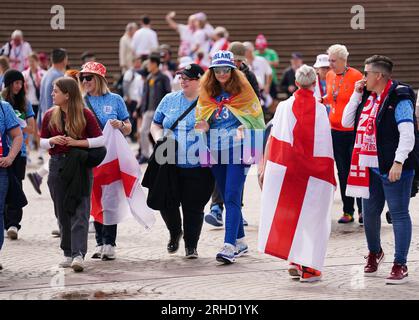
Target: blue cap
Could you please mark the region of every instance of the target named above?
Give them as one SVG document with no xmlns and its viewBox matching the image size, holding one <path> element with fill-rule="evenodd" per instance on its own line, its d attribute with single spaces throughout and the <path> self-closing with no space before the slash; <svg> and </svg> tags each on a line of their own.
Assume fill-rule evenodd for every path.
<svg viewBox="0 0 419 320">
<path fill-rule="evenodd" d="M 235 69 L 236 67 L 234 63 L 234 56 L 232 52 L 230 51 L 218 51 L 213 55 L 211 64 L 209 68 L 220 67 L 230 67 Z"/>
</svg>

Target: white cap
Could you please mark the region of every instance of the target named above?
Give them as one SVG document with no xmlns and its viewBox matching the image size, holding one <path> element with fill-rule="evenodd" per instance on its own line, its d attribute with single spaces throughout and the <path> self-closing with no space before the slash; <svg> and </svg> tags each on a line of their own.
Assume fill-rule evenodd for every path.
<svg viewBox="0 0 419 320">
<path fill-rule="evenodd" d="M 313 67 L 315 68 L 328 67 L 330 66 L 329 59 L 328 55 L 326 54 L 319 54 L 318 56 L 317 54 L 316 62 Z"/>
</svg>

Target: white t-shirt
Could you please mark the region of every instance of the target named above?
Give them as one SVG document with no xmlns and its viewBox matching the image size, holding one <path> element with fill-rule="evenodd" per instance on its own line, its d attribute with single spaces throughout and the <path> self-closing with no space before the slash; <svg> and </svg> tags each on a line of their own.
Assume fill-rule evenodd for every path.
<svg viewBox="0 0 419 320">
<path fill-rule="evenodd" d="M 205 29 L 198 29 L 193 35 L 193 49 L 198 48 L 198 49 L 194 54 L 194 58 L 196 58 L 199 51 L 201 51 L 204 53 L 204 57 L 201 63 L 208 66 L 210 65 L 209 57 L 210 45 L 210 38 L 209 38 Z"/>
<path fill-rule="evenodd" d="M 36 95 L 36 91 L 34 83 L 34 81 L 36 82 L 39 89 L 40 89 L 40 87 L 41 81 L 46 72 L 46 71 L 40 68 L 39 67 L 35 75 L 33 73 L 31 78 L 30 72 L 31 72 L 29 68 L 22 72 L 23 75 L 25 80 L 26 90 L 26 97 L 31 104 L 34 105 L 39 105 L 39 101 Z"/>
<path fill-rule="evenodd" d="M 213 55 L 217 52 L 221 50 L 227 50 L 228 46 L 228 41 L 226 38 L 222 38 L 214 42 L 209 53 L 209 56 L 212 60 Z"/>
<path fill-rule="evenodd" d="M 139 105 L 141 101 L 144 84 L 144 81 L 142 77 L 131 69 L 128 69 L 124 74 L 123 81 L 127 88 L 128 88 L 128 92 L 127 96 L 128 96 L 130 100 L 137 101 L 137 105 Z"/>
<path fill-rule="evenodd" d="M 10 47 L 10 52 L 9 49 L 9 45 L 7 42 L 3 48 L 4 50 L 3 54 L 8 55 L 9 59 L 17 59 L 21 61 L 17 62 L 10 62 L 10 69 L 15 69 L 22 72 L 24 70 L 29 66 L 28 62 L 28 58 L 31 53 L 32 53 L 32 49 L 29 43 L 25 41 L 23 41 L 20 45 L 16 47 L 14 44 Z"/>
<path fill-rule="evenodd" d="M 257 79 L 260 89 L 262 89 L 265 87 L 266 79 L 268 76 L 272 75 L 272 69 L 269 64 L 269 63 L 265 58 L 257 56 L 255 56 L 253 61 L 251 65 L 249 65 L 250 70 L 253 71 Z"/>
<path fill-rule="evenodd" d="M 143 27 L 136 31 L 133 37 L 132 42 L 132 47 L 137 57 L 138 56 L 145 55 L 149 55 L 153 50 L 157 50 L 159 45 L 158 40 L 157 33 L 153 30 L 147 27 Z"/>
<path fill-rule="evenodd" d="M 178 53 L 179 57 L 188 56 L 191 54 L 192 47 L 193 33 L 194 33 L 188 25 L 183 24 L 179 24 L 177 25 L 179 36 L 180 34 L 180 44 Z"/>
</svg>

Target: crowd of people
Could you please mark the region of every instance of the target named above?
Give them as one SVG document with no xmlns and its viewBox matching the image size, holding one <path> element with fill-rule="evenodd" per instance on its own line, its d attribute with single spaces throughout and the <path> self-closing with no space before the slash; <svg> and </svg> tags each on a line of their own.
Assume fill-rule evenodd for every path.
<svg viewBox="0 0 419 320">
<path fill-rule="evenodd" d="M 116 259 L 117 225 L 90 219 L 92 186 L 94 179 L 106 179 L 93 171 L 104 160 L 106 139 L 102 133 L 107 123 L 138 147 L 137 164 L 145 164 L 155 155 L 162 139 L 172 136 L 176 142 L 174 179 L 176 187 L 177 205 L 159 211 L 169 233 L 168 254 L 176 253 L 183 235 L 186 259 L 198 259 L 198 245 L 203 223 L 225 228 L 224 243 L 215 258 L 219 263 L 230 264 L 249 250 L 245 237 L 246 222 L 242 214 L 244 186 L 250 165 L 257 165 L 259 182 L 262 189 L 262 203 L 259 233 L 259 251 L 290 261 L 289 275 L 305 283 L 320 280 L 330 231 L 331 207 L 335 186 L 334 169 L 336 165 L 342 204 L 340 224 L 354 223 L 357 207 L 359 224 L 364 225 L 368 250 L 364 276 L 375 276 L 384 256 L 380 241 L 380 218 L 386 201 L 388 206 L 387 220 L 393 224 L 395 239 L 395 262 L 386 283 L 399 284 L 408 280 L 407 262 L 412 230 L 409 208 L 410 197 L 416 195 L 419 167 L 418 106 L 416 94 L 409 85 L 392 78 L 393 61 L 385 56 L 375 55 L 366 59 L 363 73 L 348 65 L 349 52 L 344 45 L 334 44 L 318 55 L 312 67 L 304 64 L 302 52 L 293 52 L 289 66 L 278 80 L 279 58 L 262 33 L 252 42 L 230 42 L 230 35 L 224 26 L 212 27 L 204 12 L 192 14 L 185 25 L 175 21 L 176 13 L 171 11 L 166 17 L 167 24 L 180 35 L 177 63 L 172 60 L 172 48 L 166 44 L 161 44 L 148 16 L 142 16 L 140 29 L 135 22 L 128 23 L 119 45 L 120 80 L 115 88 L 108 87 L 106 67 L 89 51 L 83 52 L 81 69 L 70 69 L 67 51 L 60 47 L 50 52 L 50 65 L 45 69 L 45 55 L 34 53 L 20 30 L 15 30 L 0 52 L 0 225 L 9 239 L 17 241 L 26 201 L 22 182 L 26 175 L 38 194 L 46 177 L 58 227 L 52 234 L 60 237 L 64 260 L 58 265 L 79 272 L 84 270 L 90 221 L 96 235 L 96 248 L 90 258 L 108 260 Z M 41 169 L 26 174 L 27 162 L 37 158 Z M 278 102 L 279 90 L 287 96 L 286 100 Z M 306 190 L 312 190 L 318 197 L 307 197 Z M 203 209 L 211 199 L 210 210 L 206 215 Z M 309 177 L 317 178 L 315 188 Z M 37 157 L 29 157 L 29 152 L 37 152 Z"/>
</svg>

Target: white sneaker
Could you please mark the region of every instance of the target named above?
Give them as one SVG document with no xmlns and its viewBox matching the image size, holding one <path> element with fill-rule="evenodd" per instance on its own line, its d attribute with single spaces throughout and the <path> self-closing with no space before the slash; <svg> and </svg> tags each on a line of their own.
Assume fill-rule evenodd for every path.
<svg viewBox="0 0 419 320">
<path fill-rule="evenodd" d="M 226 264 L 230 264 L 235 262 L 235 246 L 231 245 L 232 244 L 225 243 L 223 248 L 222 249 L 216 256 L 216 260 L 219 262 Z"/>
<path fill-rule="evenodd" d="M 11 227 L 7 230 L 7 232 L 8 238 L 12 240 L 17 240 L 18 238 L 18 228 L 13 226 Z"/>
<path fill-rule="evenodd" d="M 114 260 L 116 257 L 115 250 L 115 246 L 109 245 L 104 245 L 103 248 L 102 255 L 101 257 L 103 261 L 112 260 Z"/>
<path fill-rule="evenodd" d="M 62 268 L 70 268 L 72 265 L 72 261 L 73 261 L 72 257 L 65 257 L 63 261 L 59 263 L 59 267 Z"/>
<path fill-rule="evenodd" d="M 234 253 L 236 258 L 241 256 L 247 253 L 248 253 L 248 245 L 243 241 L 245 240 L 237 240 L 235 248 L 235 253 Z"/>
<path fill-rule="evenodd" d="M 95 249 L 94 253 L 91 258 L 94 259 L 101 259 L 103 250 L 103 246 L 101 246 L 97 245 Z"/>
<path fill-rule="evenodd" d="M 78 256 L 74 258 L 71 264 L 71 268 L 76 272 L 82 272 L 84 269 L 84 258 L 83 260 L 82 256 Z"/>
</svg>

